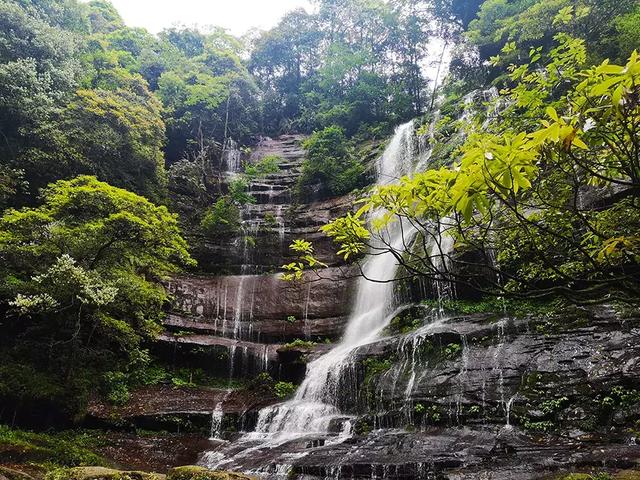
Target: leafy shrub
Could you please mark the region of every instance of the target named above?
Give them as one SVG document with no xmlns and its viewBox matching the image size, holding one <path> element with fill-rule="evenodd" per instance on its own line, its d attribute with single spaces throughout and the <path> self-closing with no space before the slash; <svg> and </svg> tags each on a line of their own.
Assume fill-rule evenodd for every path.
<svg viewBox="0 0 640 480">
<path fill-rule="evenodd" d="M 443 351 L 443 355 L 445 358 L 450 360 L 454 358 L 460 354 L 462 350 L 462 346 L 460 344 L 454 343 L 450 343 L 445 347 Z"/>
<path fill-rule="evenodd" d="M 388 370 L 393 366 L 393 358 L 382 358 L 370 357 L 364 360 L 363 365 L 365 369 L 365 373 L 364 384 L 369 383 L 375 376 Z"/>
<path fill-rule="evenodd" d="M 336 125 L 314 133 L 303 143 L 306 151 L 306 158 L 303 164 L 302 174 L 299 180 L 298 189 L 300 193 L 309 187 L 318 187 L 321 195 L 328 196 L 342 195 L 362 186 L 364 179 L 364 167 L 361 162 L 357 160 L 353 154 L 351 146 L 345 135 L 344 130 Z"/>
<path fill-rule="evenodd" d="M 274 385 L 273 389 L 275 394 L 278 398 L 283 399 L 292 396 L 295 391 L 297 387 L 291 382 L 287 382 L 279 381 Z"/>
<path fill-rule="evenodd" d="M 255 164 L 245 164 L 244 173 L 250 178 L 261 178 L 280 171 L 279 163 L 280 165 L 282 158 L 276 155 L 270 155 L 265 157 Z"/>
<path fill-rule="evenodd" d="M 420 318 L 416 318 L 410 313 L 401 314 L 394 317 L 389 324 L 385 329 L 385 332 L 389 334 L 406 334 L 417 329 L 423 324 L 423 320 Z"/>
<path fill-rule="evenodd" d="M 114 405 L 125 405 L 129 400 L 130 396 L 127 375 L 123 372 L 107 372 L 104 376 L 104 387 L 107 400 Z"/>
<path fill-rule="evenodd" d="M 248 179 L 244 177 L 240 176 L 231 180 L 228 187 L 228 196 L 230 201 L 236 205 L 241 205 L 252 204 L 256 202 L 256 200 L 252 195 L 248 193 L 249 183 Z"/>
<path fill-rule="evenodd" d="M 106 461 L 91 450 L 101 445 L 99 437 L 94 432 L 84 431 L 69 431 L 52 434 L 36 433 L 12 429 L 6 426 L 0 425 L 0 445 L 7 447 L 14 447 L 21 452 L 21 457 L 36 462 L 49 462 L 59 466 L 104 465 Z"/>
<path fill-rule="evenodd" d="M 201 223 L 201 227 L 206 235 L 211 236 L 215 236 L 225 234 L 231 234 L 239 232 L 241 223 L 240 212 L 237 206 L 231 202 L 226 197 L 222 197 L 211 207 L 206 211 Z"/>
<path fill-rule="evenodd" d="M 311 348 L 317 345 L 317 343 L 316 342 L 299 339 L 296 339 L 286 344 L 282 347 L 282 350 L 291 350 L 301 348 Z"/>
</svg>

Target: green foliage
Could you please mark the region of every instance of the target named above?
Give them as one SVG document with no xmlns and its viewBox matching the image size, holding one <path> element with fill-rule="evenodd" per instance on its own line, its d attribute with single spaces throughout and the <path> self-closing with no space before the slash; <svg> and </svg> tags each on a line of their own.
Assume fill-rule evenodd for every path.
<svg viewBox="0 0 640 480">
<path fill-rule="evenodd" d="M 47 463 L 59 466 L 105 465 L 105 460 L 93 452 L 102 442 L 98 435 L 90 431 L 67 431 L 54 434 L 38 433 L 12 429 L 0 424 L 0 445 L 7 449 L 21 451 L 21 457 L 37 463 Z"/>
<path fill-rule="evenodd" d="M 640 7 L 636 7 L 635 11 L 619 17 L 615 19 L 615 24 L 617 32 L 617 41 L 620 45 L 621 53 L 620 58 L 624 58 L 640 46 Z"/>
<path fill-rule="evenodd" d="M 228 195 L 230 201 L 237 205 L 241 206 L 247 204 L 255 203 L 255 199 L 247 191 L 249 186 L 249 182 L 246 178 L 240 177 L 236 177 L 230 181 L 228 186 L 229 190 Z"/>
<path fill-rule="evenodd" d="M 300 280 L 304 273 L 305 268 L 327 267 L 324 263 L 318 261 L 314 255 L 314 249 L 311 243 L 307 241 L 297 239 L 288 247 L 299 257 L 298 261 L 282 266 L 285 273 L 282 274 L 282 280 L 289 281 Z"/>
<path fill-rule="evenodd" d="M 457 343 L 449 343 L 443 350 L 443 355 L 445 359 L 451 360 L 455 358 L 461 354 L 463 346 Z"/>
<path fill-rule="evenodd" d="M 414 318 L 411 312 L 407 312 L 396 316 L 390 321 L 389 325 L 385 328 L 385 332 L 389 334 L 406 334 L 417 329 L 418 328 L 423 325 L 424 320 L 421 318 Z"/>
<path fill-rule="evenodd" d="M 236 233 L 240 230 L 241 222 L 240 212 L 237 206 L 226 197 L 222 197 L 211 207 L 206 211 L 201 222 L 201 226 L 206 235 L 213 237 L 220 235 L 230 235 Z"/>
<path fill-rule="evenodd" d="M 161 116 L 162 108 L 160 102 L 150 93 L 139 79 L 132 79 L 129 86 L 112 90 L 97 89 L 91 90 L 82 89 L 77 91 L 76 96 L 67 107 L 63 115 L 63 125 L 68 143 L 78 138 L 83 139 L 76 147 L 77 154 L 81 155 L 80 163 L 88 165 L 89 172 L 117 186 L 131 190 L 155 200 L 162 200 L 166 194 L 166 175 L 164 169 L 164 158 L 162 150 L 165 137 L 165 127 Z"/>
<path fill-rule="evenodd" d="M 378 129 L 383 131 L 420 111 L 428 104 L 429 90 L 420 66 L 428 51 L 427 43 L 432 18 L 429 10 L 420 2 L 396 2 L 392 4 L 378 0 L 366 2 L 335 2 L 324 0 L 318 3 L 318 11 L 312 15 L 300 10 L 287 13 L 277 26 L 257 37 L 248 66 L 264 92 L 262 115 L 266 133 L 270 135 L 294 130 L 311 131 L 334 125 L 344 128 L 348 135 L 359 134 L 367 135 Z M 338 22 L 343 28 L 336 29 Z"/>
<path fill-rule="evenodd" d="M 492 55 L 497 55 L 507 41 L 511 48 L 501 53 L 513 61 L 519 54 L 522 59 L 530 49 L 539 47 L 550 48 L 554 34 L 560 32 L 583 38 L 588 41 L 591 54 L 602 59 L 619 48 L 615 41 L 616 33 L 616 18 L 627 14 L 637 7 L 633 0 L 614 1 L 610 0 L 583 0 L 576 2 L 569 0 L 557 0 L 547 1 L 535 0 L 512 2 L 504 0 L 487 0 L 481 5 L 477 18 L 470 25 L 466 34 L 470 41 L 480 47 L 481 57 L 487 59 Z M 631 49 L 620 53 L 628 55 Z"/>
<path fill-rule="evenodd" d="M 356 188 L 363 186 L 364 167 L 354 156 L 343 129 L 335 125 L 316 132 L 305 141 L 306 158 L 303 164 L 303 168 L 298 187 L 300 192 L 305 191 L 311 187 L 319 187 L 319 194 L 334 196 L 346 194 Z"/>
<path fill-rule="evenodd" d="M 390 357 L 385 357 L 379 358 L 373 357 L 369 357 L 364 360 L 362 364 L 365 370 L 364 379 L 364 384 L 367 385 L 377 376 L 387 371 L 393 367 L 394 359 Z"/>
<path fill-rule="evenodd" d="M 469 315 L 486 313 L 501 314 L 520 318 L 530 316 L 545 316 L 560 312 L 566 308 L 566 304 L 560 299 L 538 300 L 529 300 L 517 298 L 483 297 L 482 299 L 476 300 L 425 300 L 421 303 L 428 307 L 436 310 L 442 308 L 444 311 L 457 314 Z"/>
<path fill-rule="evenodd" d="M 17 362 L 30 366 L 69 387 L 61 395 L 76 395 L 79 400 L 109 371 L 105 379 L 114 401 L 125 401 L 122 373 L 147 363 L 149 358 L 139 347 L 143 338 L 151 338 L 157 333 L 167 295 L 160 282 L 192 261 L 174 215 L 139 196 L 98 181 L 93 177 L 79 177 L 72 180 L 54 183 L 44 191 L 40 207 L 6 211 L 0 219 L 0 295 L 12 308 L 4 325 L 11 334 L 2 343 L 4 351 Z M 15 341 L 29 331 L 29 347 Z M 9 399 L 15 394 L 6 388 Z"/>
<path fill-rule="evenodd" d="M 555 424 L 551 421 L 536 421 L 526 420 L 523 424 L 523 428 L 529 431 L 543 433 L 547 433 L 555 429 Z"/>
<path fill-rule="evenodd" d="M 427 423 L 436 424 L 440 423 L 443 418 L 443 413 L 441 409 L 438 405 L 426 405 L 422 403 L 418 403 L 414 405 L 414 413 L 421 418 L 423 422 Z"/>
<path fill-rule="evenodd" d="M 252 164 L 246 164 L 244 168 L 244 172 L 250 179 L 258 178 L 262 178 L 280 171 L 279 165 L 282 161 L 282 158 L 276 155 L 268 155 L 256 163 Z"/>
<path fill-rule="evenodd" d="M 296 339 L 282 346 L 282 350 L 288 350 L 305 349 L 314 348 L 317 344 L 316 342 L 299 339 Z"/>
<path fill-rule="evenodd" d="M 635 268 L 640 260 L 640 245 L 637 235 L 640 224 L 636 198 L 631 194 L 605 208 L 580 210 L 572 200 L 585 184 L 597 190 L 615 186 L 634 189 L 640 183 L 638 159 L 621 145 L 637 145 L 640 141 L 640 108 L 634 100 L 640 75 L 639 57 L 635 52 L 624 67 L 607 62 L 581 71 L 586 56 L 583 42 L 560 34 L 548 65 L 539 68 L 540 55 L 536 49 L 530 52 L 531 63 L 509 68 L 513 89 L 503 89 L 502 97 L 510 102 L 505 117 L 468 137 L 455 164 L 402 178 L 398 183 L 378 187 L 367 197 L 359 211 L 329 224 L 323 230 L 338 242 L 343 257 L 364 252 L 367 238 L 401 218 L 418 222 L 426 238 L 441 238 L 441 226 L 447 227 L 446 235 L 454 236 L 457 248 L 499 252 L 497 265 L 509 281 L 492 285 L 494 291 L 507 294 L 535 292 L 540 296 L 561 295 L 572 301 L 609 298 L 612 288 L 620 298 L 634 299 L 639 286 Z M 416 262 L 405 264 L 415 275 L 451 275 L 451 271 L 441 272 L 427 251 L 425 259 L 416 253 Z M 377 209 L 386 210 L 369 232 L 361 219 L 365 213 Z M 561 95 L 556 91 L 559 82 L 566 86 Z M 622 135 L 621 143 L 610 140 L 615 135 Z M 487 290 L 486 284 L 477 286 L 482 292 Z M 571 174 L 578 167 L 579 175 Z"/>
<path fill-rule="evenodd" d="M 279 381 L 274 385 L 273 390 L 275 394 L 279 399 L 283 399 L 287 398 L 291 396 L 296 392 L 297 386 L 290 382 Z"/>
<path fill-rule="evenodd" d="M 554 415 L 563 408 L 564 408 L 569 401 L 568 397 L 560 397 L 562 398 L 547 400 L 543 401 L 539 406 L 539 408 L 544 415 Z"/>
<path fill-rule="evenodd" d="M 104 386 L 106 393 L 106 397 L 109 402 L 115 405 L 124 405 L 129 401 L 130 395 L 127 375 L 123 372 L 106 372 L 104 375 Z"/>
<path fill-rule="evenodd" d="M 231 480 L 232 476 L 226 472 L 210 470 L 199 466 L 184 466 L 171 469 L 167 474 L 167 480 Z"/>
</svg>

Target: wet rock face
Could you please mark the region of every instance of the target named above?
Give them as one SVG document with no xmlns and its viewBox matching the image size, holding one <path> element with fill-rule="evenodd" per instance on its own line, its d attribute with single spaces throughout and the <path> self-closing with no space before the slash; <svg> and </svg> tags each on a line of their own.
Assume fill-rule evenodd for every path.
<svg viewBox="0 0 640 480">
<path fill-rule="evenodd" d="M 283 340 L 308 337 L 338 337 L 349 311 L 352 281 L 347 278 L 352 269 L 342 268 L 326 269 L 320 272 L 321 278 L 310 272 L 302 282 L 284 282 L 279 275 L 209 277 L 185 277 L 172 280 L 167 286 L 174 299 L 173 310 L 166 322 L 169 326 L 207 330 L 212 334 L 231 338 L 251 340 Z"/>
<path fill-rule="evenodd" d="M 556 437 L 533 439 L 514 431 L 494 430 L 473 430 L 462 428 L 458 429 L 433 429 L 427 432 L 410 433 L 381 431 L 357 438 L 353 442 L 319 447 L 292 466 L 291 478 L 319 479 L 347 478 L 409 480 L 418 479 L 476 480 L 480 479 L 503 480 L 530 480 L 553 477 L 553 473 L 578 467 L 588 471 L 631 468 L 635 466 L 640 455 L 637 447 L 594 442 L 585 444 Z M 347 460 L 341 465 L 336 463 L 336 459 Z"/>
<path fill-rule="evenodd" d="M 620 320 L 610 308 L 601 308 L 566 316 L 533 318 L 517 320 L 485 315 L 435 320 L 407 335 L 391 337 L 359 349 L 350 374 L 343 377 L 357 384 L 343 388 L 357 389 L 357 393 L 344 401 L 343 408 L 360 413 L 370 412 L 372 426 L 387 427 L 425 426 L 429 425 L 502 424 L 516 425 L 535 432 L 608 433 L 625 424 L 629 425 L 639 418 L 640 396 L 640 346 L 636 341 L 640 328 L 640 318 Z M 386 364 L 372 375 L 370 362 L 382 362 Z M 626 434 L 619 428 L 620 439 Z"/>
<path fill-rule="evenodd" d="M 412 332 L 388 337 L 357 349 L 342 368 L 332 401 L 355 420 L 352 437 L 331 433 L 269 444 L 232 443 L 206 455 L 235 459 L 234 469 L 258 470 L 267 478 L 279 478 L 283 471 L 298 479 L 351 478 L 409 479 L 537 479 L 566 470 L 603 471 L 632 468 L 640 463 L 640 446 L 636 445 L 637 426 L 640 416 L 640 318 L 621 318 L 610 308 L 579 309 L 556 316 L 533 316 L 521 320 L 489 314 L 443 318 L 424 317 L 424 325 Z M 236 456 L 246 448 L 254 448 L 249 456 Z"/>
<path fill-rule="evenodd" d="M 279 171 L 251 181 L 248 192 L 256 202 L 242 207 L 242 229 L 236 234 L 209 239 L 199 238 L 193 242 L 196 246 L 193 252 L 201 272 L 230 275 L 242 273 L 258 274 L 278 272 L 283 264 L 291 262 L 293 257 L 288 247 L 295 239 L 302 238 L 313 241 L 318 259 L 328 264 L 341 264 L 331 240 L 319 232 L 320 227 L 351 209 L 353 198 L 349 196 L 306 204 L 299 204 L 296 188 L 305 154 L 302 144 L 305 137 L 301 135 L 287 135 L 274 139 L 264 138 L 256 145 L 247 161 L 256 164 L 269 155 L 280 158 Z M 230 174 L 226 181 L 234 177 Z"/>
<path fill-rule="evenodd" d="M 640 460 L 640 448 L 634 444 L 640 416 L 640 318 L 620 318 L 611 308 L 577 309 L 554 317 L 535 314 L 523 319 L 504 318 L 502 314 L 438 317 L 419 309 L 410 310 L 383 338 L 354 350 L 348 360 L 340 364 L 323 402 L 338 407 L 340 414 L 330 432 L 264 444 L 233 432 L 254 430 L 260 404 L 234 402 L 219 393 L 193 393 L 193 399 L 158 393 L 158 403 L 148 402 L 144 416 L 180 415 L 205 430 L 208 419 L 217 425 L 221 437 L 233 441 L 210 446 L 200 462 L 211 466 L 223 459 L 232 459 L 230 469 L 257 472 L 264 478 L 499 479 L 533 479 L 565 469 L 630 468 Z M 350 208 L 350 199 L 338 199 L 311 205 L 293 205 L 292 193 L 303 157 L 297 136 L 274 140 L 266 139 L 253 153 L 253 162 L 273 153 L 284 158 L 280 172 L 253 183 L 250 189 L 258 202 L 244 209 L 244 234 L 233 241 L 207 244 L 198 255 L 204 269 L 219 276 L 192 276 L 173 279 L 167 286 L 175 301 L 165 322 L 166 328 L 154 350 L 178 367 L 198 367 L 228 378 L 251 378 L 266 372 L 274 379 L 300 383 L 308 363 L 329 348 L 323 341 L 336 341 L 344 330 L 354 296 L 353 270 L 339 264 L 329 244 L 319 240 L 318 227 Z M 294 238 L 315 239 L 318 255 L 331 265 L 317 277 L 309 273 L 301 283 L 285 283 L 273 272 L 290 259 L 286 246 Z M 435 298 L 429 287 L 409 288 L 397 297 Z M 344 435 L 344 424 L 353 424 L 352 435 Z M 297 339 L 312 340 L 319 343 L 291 342 Z M 457 292 L 472 299 L 472 292 Z"/>
</svg>

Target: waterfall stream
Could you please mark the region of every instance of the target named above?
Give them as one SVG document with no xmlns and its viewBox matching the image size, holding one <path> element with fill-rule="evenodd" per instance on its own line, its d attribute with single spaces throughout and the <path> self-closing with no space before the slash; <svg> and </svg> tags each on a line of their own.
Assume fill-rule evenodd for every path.
<svg viewBox="0 0 640 480">
<path fill-rule="evenodd" d="M 383 243 L 388 243 L 395 250 L 400 250 L 411 241 L 416 232 L 410 227 L 397 222 L 392 224 L 381 234 L 382 238 L 371 248 L 382 253 L 371 256 L 363 266 L 363 275 L 358 281 L 355 303 L 342 340 L 334 349 L 308 365 L 306 377 L 291 401 L 264 409 L 260 412 L 256 435 L 276 436 L 285 439 L 312 433 L 329 433 L 333 420 L 347 417 L 338 410 L 340 378 L 351 354 L 356 348 L 374 341 L 388 323 L 395 306 L 393 283 L 398 267 L 396 258 Z M 394 136 L 378 163 L 378 184 L 390 183 L 411 172 L 413 162 L 415 158 L 414 125 L 412 121 L 398 127 Z M 373 212 L 372 216 L 382 214 Z"/>
<path fill-rule="evenodd" d="M 353 367 L 353 353 L 360 347 L 374 342 L 382 337 L 382 333 L 394 315 L 398 302 L 394 294 L 394 283 L 399 267 L 396 257 L 388 248 L 401 252 L 411 244 L 417 232 L 410 224 L 395 220 L 372 239 L 370 256 L 362 266 L 363 275 L 358 280 L 353 308 L 344 334 L 340 342 L 329 352 L 307 365 L 306 377 L 292 400 L 262 409 L 260 413 L 255 431 L 247 434 L 242 438 L 248 442 L 255 442 L 259 444 L 243 450 L 235 459 L 223 456 L 216 451 L 203 458 L 203 462 L 211 466 L 227 468 L 234 461 L 251 454 L 256 449 L 273 447 L 289 441 L 315 435 L 334 437 L 331 441 L 340 442 L 349 437 L 353 418 L 339 410 L 340 398 L 346 394 L 342 391 L 340 379 Z M 378 186 L 394 182 L 404 175 L 411 174 L 416 163 L 423 165 L 415 135 L 415 127 L 412 121 L 398 127 L 394 135 L 377 164 Z M 385 212 L 371 212 L 370 221 Z"/>
</svg>

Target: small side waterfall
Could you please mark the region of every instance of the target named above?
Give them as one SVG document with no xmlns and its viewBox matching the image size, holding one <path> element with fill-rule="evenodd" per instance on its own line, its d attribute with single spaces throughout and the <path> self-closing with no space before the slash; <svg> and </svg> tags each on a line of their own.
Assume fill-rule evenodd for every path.
<svg viewBox="0 0 640 480">
<path fill-rule="evenodd" d="M 227 173 L 237 173 L 241 171 L 242 164 L 241 159 L 242 153 L 239 148 L 238 143 L 229 137 L 224 142 L 222 154 L 222 162 L 226 169 Z"/>
</svg>

